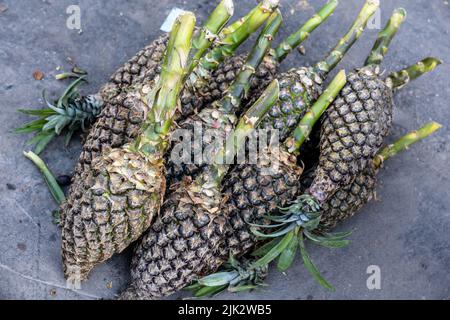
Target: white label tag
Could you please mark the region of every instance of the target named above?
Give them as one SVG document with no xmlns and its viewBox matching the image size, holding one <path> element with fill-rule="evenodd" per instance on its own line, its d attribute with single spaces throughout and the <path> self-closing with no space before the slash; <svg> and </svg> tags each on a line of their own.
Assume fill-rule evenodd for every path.
<svg viewBox="0 0 450 320">
<path fill-rule="evenodd" d="M 164 22 L 160 28 L 163 32 L 170 32 L 172 29 L 174 23 L 178 17 L 180 15 L 185 12 L 185 11 L 179 8 L 173 8 Z"/>
</svg>

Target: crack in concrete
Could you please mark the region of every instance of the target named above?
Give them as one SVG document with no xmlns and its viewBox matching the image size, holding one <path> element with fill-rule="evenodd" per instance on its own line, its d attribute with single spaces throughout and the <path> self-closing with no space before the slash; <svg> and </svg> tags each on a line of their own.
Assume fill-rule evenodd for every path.
<svg viewBox="0 0 450 320">
<path fill-rule="evenodd" d="M 16 199 L 13 199 L 15 204 L 14 206 L 18 208 L 33 224 L 38 228 L 40 228 L 39 224 L 35 221 L 35 220 L 22 206 Z"/>
<path fill-rule="evenodd" d="M 63 285 L 44 280 L 43 280 L 29 276 L 18 271 L 8 266 L 1 263 L 0 264 L 0 269 L 2 269 L 14 274 L 24 279 L 41 284 L 48 286 L 54 287 L 65 290 L 70 291 L 85 297 L 96 299 L 102 299 L 101 297 L 82 291 L 71 289 Z"/>
</svg>

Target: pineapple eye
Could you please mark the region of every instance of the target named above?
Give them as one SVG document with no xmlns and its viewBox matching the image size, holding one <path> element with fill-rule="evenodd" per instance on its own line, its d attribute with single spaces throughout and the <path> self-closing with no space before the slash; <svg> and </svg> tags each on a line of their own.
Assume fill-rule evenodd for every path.
<svg viewBox="0 0 450 320">
<path fill-rule="evenodd" d="M 287 101 L 282 103 L 281 109 L 283 113 L 287 114 L 291 113 L 291 112 L 293 108 L 292 103 L 289 101 Z"/>
<path fill-rule="evenodd" d="M 290 95 L 288 91 L 289 90 L 284 89 L 282 91 L 281 89 L 280 96 L 280 100 L 282 101 L 286 101 L 290 99 Z"/>
<path fill-rule="evenodd" d="M 291 88 L 292 93 L 295 93 L 293 94 L 298 95 L 304 92 L 304 88 L 301 84 L 297 82 L 297 83 L 294 84 Z"/>
<path fill-rule="evenodd" d="M 305 103 L 302 97 L 297 98 L 294 102 L 294 107 L 298 110 L 303 111 L 303 108 L 304 110 L 306 104 Z"/>
</svg>

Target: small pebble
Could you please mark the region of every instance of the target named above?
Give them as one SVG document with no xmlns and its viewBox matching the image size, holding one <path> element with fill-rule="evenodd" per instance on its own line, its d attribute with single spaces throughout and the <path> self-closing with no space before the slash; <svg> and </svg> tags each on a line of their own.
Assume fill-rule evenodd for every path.
<svg viewBox="0 0 450 320">
<path fill-rule="evenodd" d="M 16 190 L 16 186 L 14 184 L 8 183 L 6 185 L 8 190 Z"/>
<path fill-rule="evenodd" d="M 8 6 L 5 4 L 1 3 L 0 6 L 0 13 L 2 13 L 8 10 Z"/>
<path fill-rule="evenodd" d="M 33 76 L 35 80 L 40 81 L 44 78 L 44 73 L 42 71 L 38 70 L 37 70 L 33 72 Z"/>
</svg>

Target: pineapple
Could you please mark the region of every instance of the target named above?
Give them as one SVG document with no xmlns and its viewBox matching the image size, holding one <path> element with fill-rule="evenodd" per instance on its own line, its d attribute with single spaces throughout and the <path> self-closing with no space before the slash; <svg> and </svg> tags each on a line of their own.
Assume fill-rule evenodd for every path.
<svg viewBox="0 0 450 320">
<path fill-rule="evenodd" d="M 312 201 L 317 204 L 325 203 L 342 185 L 347 185 L 366 168 L 369 160 L 373 158 L 380 148 L 391 127 L 394 106 L 393 97 L 393 92 L 401 87 L 411 80 L 435 68 L 441 62 L 433 58 L 427 58 L 405 70 L 392 74 L 385 79 L 381 78 L 380 71 L 380 65 L 391 41 L 407 13 L 402 9 L 396 9 L 384 30 L 381 31 L 369 57 L 366 62 L 366 66 L 349 74 L 347 84 L 332 105 L 326 112 L 322 121 L 319 164 L 316 173 L 315 179 L 307 191 L 307 202 Z"/>
<path fill-rule="evenodd" d="M 227 241 L 231 229 L 229 215 L 231 207 L 228 202 L 228 194 L 221 195 L 221 189 L 220 185 L 230 165 L 222 165 L 214 164 L 209 166 L 191 183 L 183 185 L 167 197 L 161 213 L 135 250 L 132 262 L 132 283 L 129 289 L 122 295 L 122 299 L 142 299 L 155 298 L 169 295 L 182 288 L 198 277 L 216 270 L 229 256 L 229 245 Z M 339 74 L 298 127 L 298 139 L 307 139 L 300 132 L 307 134 L 311 127 L 338 93 L 345 83 L 345 71 Z M 266 96 L 270 96 L 271 104 L 265 108 L 270 108 L 278 97 L 278 88 L 276 83 L 268 87 Z M 248 114 L 261 103 L 257 102 L 244 117 L 245 120 L 251 118 Z M 240 132 L 239 124 L 235 132 Z M 296 165 L 290 162 L 291 167 Z M 269 100 L 267 98 L 258 101 Z"/>
<path fill-rule="evenodd" d="M 405 150 L 412 144 L 430 135 L 442 127 L 436 122 L 431 122 L 416 131 L 411 132 L 392 144 L 383 149 L 371 160 L 366 168 L 350 183 L 342 187 L 323 205 L 323 209 L 321 225 L 322 229 L 330 229 L 334 227 L 340 222 L 353 216 L 368 202 L 373 198 L 377 181 L 376 177 L 381 166 L 384 162 L 401 151 Z"/>
<path fill-rule="evenodd" d="M 339 41 L 337 45 L 325 59 L 319 62 L 313 67 L 303 67 L 289 71 L 277 76 L 281 90 L 279 99 L 264 118 L 261 127 L 265 129 L 274 129 L 278 131 L 281 141 L 287 138 L 290 133 L 294 130 L 297 124 L 304 115 L 309 107 L 315 102 L 322 92 L 322 87 L 326 76 L 338 63 L 361 35 L 369 19 L 374 13 L 378 7 L 378 1 L 368 0 L 362 9 L 357 18 L 345 36 Z M 195 176 L 200 169 L 206 165 L 178 163 L 171 162 L 168 158 L 167 178 L 168 186 L 173 189 L 176 189 L 179 183 L 184 179 L 188 179 Z M 305 33 L 309 26 L 317 24 L 322 18 L 314 23 L 315 17 L 325 16 L 331 9 L 326 7 L 332 3 L 330 2 L 314 17 L 302 27 L 300 34 Z M 288 37 L 275 51 L 279 57 L 286 57 L 288 48 L 293 48 L 293 45 L 287 45 L 293 41 Z M 169 158 L 173 158 L 178 156 L 177 151 L 173 149 L 168 154 Z M 293 34 L 291 39 L 297 39 L 299 35 Z M 240 105 L 245 106 L 247 101 Z"/>
<path fill-rule="evenodd" d="M 429 136 L 441 127 L 438 123 L 430 122 L 418 130 L 411 132 L 385 148 L 375 156 L 361 174 L 357 176 L 353 182 L 343 187 L 330 198 L 323 206 L 322 219 L 320 223 L 320 228 L 322 233 L 326 230 L 332 228 L 337 224 L 359 212 L 366 203 L 371 200 L 376 186 L 376 176 L 383 162 L 402 151 L 406 150 L 413 144 Z M 254 289 L 262 284 L 267 273 L 268 264 L 261 264 L 245 257 L 238 260 L 231 255 L 229 262 L 220 267 L 220 272 L 204 277 L 185 289 L 194 291 L 196 298 L 216 294 L 226 289 L 232 292 L 237 292 Z M 332 240 L 329 234 L 324 238 L 318 231 L 312 232 L 306 231 L 307 238 L 314 243 L 331 247 L 338 247 L 348 244 L 348 240 L 343 240 L 347 233 L 335 234 Z M 329 286 L 318 273 L 304 250 L 303 257 L 307 266 L 325 286 Z M 252 254 L 255 256 L 262 256 L 272 250 L 277 241 L 263 245 Z M 311 170 L 303 175 L 301 184 L 307 186 L 314 178 L 315 170 Z M 291 262 L 293 257 L 286 254 L 284 258 L 279 260 L 278 267 L 285 267 L 286 262 Z M 296 251 L 295 245 L 289 249 Z"/>
<path fill-rule="evenodd" d="M 64 271 L 67 278 L 73 281 L 84 280 L 95 265 L 109 258 L 115 253 L 120 252 L 139 237 L 148 227 L 153 217 L 158 213 L 165 190 L 164 165 L 163 155 L 167 147 L 167 141 L 178 99 L 186 74 L 191 37 L 194 30 L 195 18 L 191 12 L 180 16 L 174 25 L 165 55 L 161 76 L 152 89 L 133 92 L 133 98 L 141 104 L 152 104 L 151 109 L 144 124 L 142 133 L 135 141 L 115 149 L 106 149 L 102 156 L 93 161 L 91 170 L 85 172 L 74 182 L 71 193 L 62 206 L 62 251 Z"/>
</svg>

